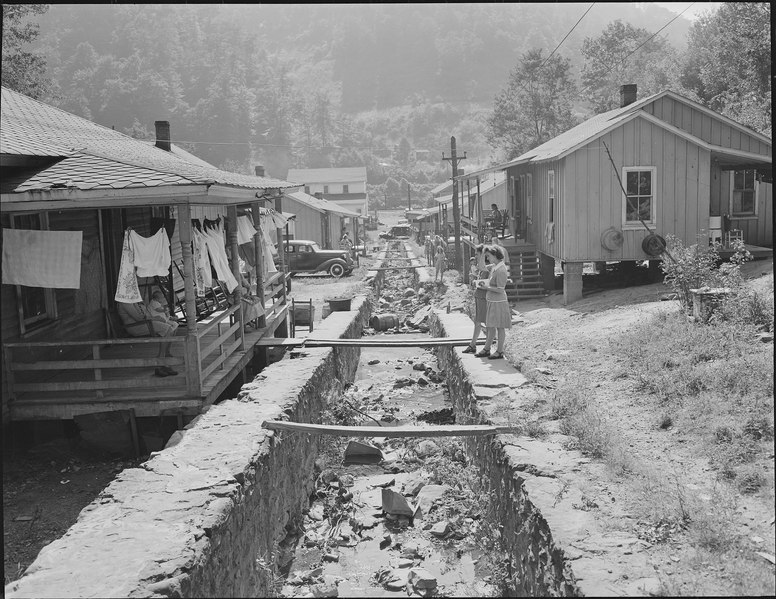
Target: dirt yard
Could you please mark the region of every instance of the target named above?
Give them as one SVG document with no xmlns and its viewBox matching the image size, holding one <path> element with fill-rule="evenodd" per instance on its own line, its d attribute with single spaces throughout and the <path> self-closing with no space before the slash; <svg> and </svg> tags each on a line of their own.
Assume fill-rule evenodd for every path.
<svg viewBox="0 0 776 599">
<path fill-rule="evenodd" d="M 654 593 L 668 595 L 774 595 L 774 457 L 771 437 L 768 447 L 754 458 L 765 480 L 754 492 L 745 492 L 721 478 L 703 439 L 693 429 L 691 420 L 667 419 L 656 399 L 638 388 L 638 364 L 629 363 L 617 342 L 660 313 L 677 312 L 678 302 L 660 300 L 669 290 L 662 283 L 594 292 L 572 306 L 562 307 L 562 295 L 555 294 L 543 300 L 517 304 L 518 320 L 508 335 L 506 357 L 519 368 L 542 395 L 527 417 L 532 423 L 531 433 L 538 436 L 558 425 L 557 398 L 571 390 L 595 399 L 593 415 L 610 432 L 599 478 L 588 482 L 589 506 L 602 520 L 628 526 L 640 537 L 650 543 L 649 556 L 660 584 Z M 91 454 L 73 442 L 59 441 L 4 457 L 3 483 L 5 584 L 19 577 L 44 545 L 59 537 L 74 523 L 79 513 L 122 468 L 136 465 L 138 461 L 105 459 Z M 295 277 L 291 295 L 299 300 L 314 298 L 318 321 L 326 298 L 357 293 L 365 289 L 359 281 L 371 259 L 367 257 L 353 275 L 338 281 L 329 277 Z M 674 512 L 685 509 L 708 517 L 709 526 L 724 526 L 723 546 L 701 542 L 698 529 L 684 525 Z M 437 307 L 466 305 L 468 291 L 454 270 L 448 272 L 435 300 Z M 754 285 L 773 291 L 772 259 L 748 264 L 746 270 Z M 773 353 L 773 344 L 752 340 L 752 351 Z M 770 426 L 773 431 L 773 395 L 770 391 Z"/>
</svg>

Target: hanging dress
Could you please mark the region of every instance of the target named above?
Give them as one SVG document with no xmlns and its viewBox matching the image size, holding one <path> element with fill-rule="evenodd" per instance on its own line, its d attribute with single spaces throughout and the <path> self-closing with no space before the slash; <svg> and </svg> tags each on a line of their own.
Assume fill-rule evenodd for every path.
<svg viewBox="0 0 776 599">
<path fill-rule="evenodd" d="M 231 270 L 228 259 L 226 255 L 223 222 L 218 222 L 215 226 L 208 229 L 203 233 L 205 237 L 212 265 L 215 270 L 218 280 L 222 281 L 226 284 L 228 292 L 232 293 L 238 284 Z"/>
<path fill-rule="evenodd" d="M 132 232 L 131 228 L 127 228 L 125 232 L 124 238 L 116 292 L 114 298 L 116 302 L 127 303 L 133 303 L 142 302 L 142 298 L 139 289 L 135 268 L 134 250 L 130 233 Z"/>
</svg>

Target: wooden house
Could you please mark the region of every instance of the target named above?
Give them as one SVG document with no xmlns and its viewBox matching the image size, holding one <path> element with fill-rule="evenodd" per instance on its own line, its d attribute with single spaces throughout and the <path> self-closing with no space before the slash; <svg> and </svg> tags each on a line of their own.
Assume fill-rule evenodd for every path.
<svg viewBox="0 0 776 599">
<path fill-rule="evenodd" d="M 265 314 L 247 326 L 237 290 L 200 298 L 195 289 L 192 249 L 193 227 L 209 218 L 226 224 L 225 250 L 229 257 L 228 268 L 239 282 L 237 212 L 252 213 L 253 225 L 262 226 L 260 211 L 272 215 L 283 192 L 298 187 L 284 180 L 230 173 L 172 151 L 168 123 L 158 121 L 155 147 L 2 87 L 0 139 L 0 214 L 4 234 L 3 259 L 13 253 L 5 242 L 10 229 L 75 232 L 81 237 L 80 284 L 72 289 L 4 283 L 1 290 L 3 364 L 2 421 L 71 419 L 80 414 L 125 410 L 135 416 L 158 416 L 162 414 L 195 414 L 214 401 L 251 361 L 258 338 L 286 326 L 285 273 L 281 271 L 259 281 L 256 292 L 264 305 Z M 165 227 L 171 240 L 169 276 L 153 280 L 185 318 L 174 337 L 126 337 L 115 314 L 115 296 L 125 230 L 129 227 L 144 238 Z M 172 357 L 155 358 L 160 343 L 171 341 Z M 161 365 L 179 372 L 162 378 L 153 375 Z M 252 244 L 260 264 L 262 248 L 255 234 Z"/>
<path fill-rule="evenodd" d="M 331 201 L 348 210 L 364 217 L 369 217 L 368 197 L 366 185 L 367 181 L 366 167 L 348 167 L 340 168 L 290 169 L 287 175 L 288 180 L 304 185 L 304 193 Z"/>
<path fill-rule="evenodd" d="M 337 203 L 313 196 L 301 191 L 284 194 L 283 201 L 284 207 L 295 215 L 295 223 L 294 234 L 295 238 L 317 241 L 321 248 L 330 249 L 338 249 L 342 234 L 346 229 L 350 229 L 349 234 L 353 237 L 358 224 L 359 214 L 342 207 Z"/>
<path fill-rule="evenodd" d="M 546 289 L 553 289 L 555 261 L 563 265 L 565 303 L 581 298 L 583 262 L 656 260 L 660 256 L 649 243 L 651 234 L 677 236 L 687 245 L 719 238 L 726 243 L 733 237 L 741 237 L 755 255 L 772 254 L 773 216 L 772 181 L 772 140 L 670 90 L 637 100 L 635 84 L 621 87 L 621 107 L 593 117 L 507 163 L 465 175 L 463 179 L 477 179 L 492 171 L 504 171 L 507 177 L 512 231 L 508 248 L 513 262 L 523 252 L 537 254 Z M 721 222 L 729 223 L 719 232 Z"/>
</svg>

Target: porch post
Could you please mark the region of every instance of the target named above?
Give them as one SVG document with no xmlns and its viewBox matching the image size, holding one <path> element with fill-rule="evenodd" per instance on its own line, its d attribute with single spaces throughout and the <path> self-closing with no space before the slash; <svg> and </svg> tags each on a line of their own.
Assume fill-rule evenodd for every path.
<svg viewBox="0 0 776 599">
<path fill-rule="evenodd" d="M 477 176 L 477 214 L 478 224 L 477 228 L 478 234 L 478 243 L 483 243 L 483 213 L 481 192 L 480 185 L 480 178 L 481 177 Z"/>
<path fill-rule="evenodd" d="M 280 257 L 281 269 L 284 273 L 283 288 L 283 303 L 287 304 L 287 283 L 286 279 L 288 275 L 286 268 L 285 255 L 286 257 L 286 247 L 283 233 L 283 229 L 278 227 L 276 232 L 278 243 L 278 252 Z M 279 192 L 275 200 L 275 210 L 282 215 L 282 193 Z"/>
<path fill-rule="evenodd" d="M 242 276 L 240 271 L 237 226 L 237 205 L 229 205 L 227 208 L 227 237 L 230 250 L 230 264 L 232 273 L 238 284 L 232 295 L 234 303 L 240 307 L 235 313 L 235 318 L 239 326 L 239 331 L 241 342 L 239 347 L 239 351 L 244 351 L 244 334 L 242 312 Z"/>
<path fill-rule="evenodd" d="M 197 334 L 196 307 L 196 299 L 194 283 L 194 271 L 193 256 L 191 244 L 192 236 L 191 211 L 188 203 L 177 206 L 178 214 L 180 240 L 182 251 L 184 282 L 184 292 L 187 318 L 186 323 L 187 328 L 186 333 L 185 352 L 187 375 L 187 392 L 189 396 L 199 397 L 201 393 L 201 367 L 199 342 Z"/>
<path fill-rule="evenodd" d="M 254 238 L 254 247 L 256 266 L 256 293 L 260 300 L 263 309 L 265 305 L 265 297 L 263 273 L 263 265 L 264 261 L 263 254 L 263 249 L 261 241 L 261 235 L 257 234 Z M 251 206 L 254 227 L 257 231 L 261 229 L 260 215 L 260 202 L 253 202 Z M 259 327 L 266 327 L 266 316 L 262 315 L 259 319 Z"/>
</svg>

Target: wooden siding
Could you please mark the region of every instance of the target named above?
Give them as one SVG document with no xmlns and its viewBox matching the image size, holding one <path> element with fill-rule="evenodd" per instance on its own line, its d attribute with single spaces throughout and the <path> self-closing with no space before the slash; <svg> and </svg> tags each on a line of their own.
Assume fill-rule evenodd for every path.
<svg viewBox="0 0 776 599">
<path fill-rule="evenodd" d="M 744 243 L 765 247 L 773 247 L 773 202 L 772 183 L 759 182 L 757 193 L 757 217 L 731 218 L 731 228 L 740 229 L 743 233 Z M 717 192 L 720 197 L 718 214 L 730 214 L 730 180 L 733 171 L 720 171 L 719 182 Z"/>
<path fill-rule="evenodd" d="M 286 196 L 283 199 L 283 207 L 284 211 L 292 213 L 296 215 L 295 235 L 296 239 L 303 239 L 315 241 L 322 247 L 325 247 L 323 226 L 324 214 L 307 205 L 297 201 L 290 197 Z"/>
<path fill-rule="evenodd" d="M 562 259 L 568 261 L 645 260 L 650 258 L 641 248 L 642 241 L 648 233 L 645 228 L 623 229 L 622 212 L 622 191 L 602 143 L 606 143 L 612 153 L 618 173 L 622 178 L 622 168 L 633 166 L 656 167 L 654 186 L 656 218 L 653 230 L 663 237 L 671 233 L 689 244 L 695 243 L 697 233 L 708 228 L 710 193 L 710 152 L 643 119 L 634 119 L 565 157 L 565 175 L 558 179 L 558 188 L 563 197 L 559 204 L 562 224 L 556 231 Z M 606 250 L 600 243 L 601 234 L 611 226 L 623 232 L 624 240 L 622 247 L 613 251 Z M 541 206 L 542 222 L 546 222 L 546 206 Z M 547 192 L 539 190 L 544 198 Z"/>
<path fill-rule="evenodd" d="M 563 160 L 529 165 L 523 165 L 508 169 L 507 179 L 514 176 L 516 183 L 520 175 L 531 173 L 531 205 L 532 223 L 529 227 L 529 238 L 538 251 L 556 259 L 561 259 L 561 244 L 563 224 L 566 220 L 562 208 L 567 198 L 567 192 L 564 188 L 563 175 L 566 169 Z M 547 177 L 550 170 L 555 170 L 555 227 L 553 241 L 549 242 L 545 234 L 545 227 L 549 219 L 548 200 L 548 184 Z"/>
<path fill-rule="evenodd" d="M 741 150 L 767 156 L 773 155 L 771 145 L 731 125 L 720 119 L 714 117 L 703 111 L 669 97 L 665 96 L 644 106 L 643 110 L 670 124 L 687 132 L 709 143 L 723 147 Z"/>
</svg>

